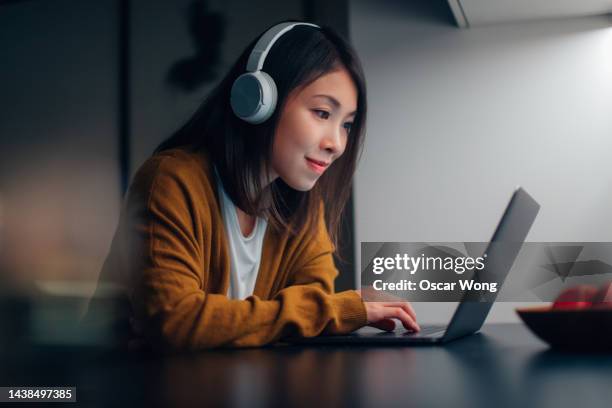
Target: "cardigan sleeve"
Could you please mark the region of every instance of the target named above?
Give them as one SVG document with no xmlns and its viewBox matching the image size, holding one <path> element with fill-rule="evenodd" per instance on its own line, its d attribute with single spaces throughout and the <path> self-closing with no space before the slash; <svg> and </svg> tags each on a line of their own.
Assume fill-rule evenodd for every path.
<svg viewBox="0 0 612 408">
<path fill-rule="evenodd" d="M 142 259 L 135 260 L 132 280 L 131 300 L 136 319 L 142 327 L 144 336 L 155 349 L 168 350 L 193 350 L 223 346 L 243 347 L 265 345 L 287 336 L 314 336 L 320 334 L 347 333 L 366 324 L 366 312 L 360 295 L 354 291 L 333 293 L 333 281 L 337 273 L 333 263 L 331 246 L 322 230 L 300 254 L 298 265 L 292 273 L 287 286 L 276 293 L 272 299 L 266 300 L 251 296 L 243 300 L 228 299 L 226 295 L 204 292 L 202 281 L 211 271 L 202 271 L 203 265 L 210 264 L 202 257 L 215 255 L 204 254 L 198 240 L 205 239 L 197 229 L 194 220 L 194 206 L 198 198 L 193 196 L 188 173 L 181 174 L 160 162 L 154 177 L 143 177 L 147 182 L 139 188 L 136 179 L 134 192 L 143 190 L 144 194 L 131 194 L 135 198 L 127 205 L 133 207 L 133 247 L 143 249 L 133 253 Z"/>
<path fill-rule="evenodd" d="M 334 281 L 338 274 L 333 258 L 333 254 L 335 249 L 328 236 L 325 223 L 323 202 L 321 203 L 315 236 L 307 238 L 306 250 L 301 254 L 293 273 L 291 274 L 285 289 L 278 294 L 282 297 L 294 290 L 306 299 L 326 305 L 330 310 L 333 318 L 325 322 L 319 322 L 324 326 L 324 330 L 313 332 L 309 327 L 296 327 L 298 336 L 309 337 L 321 334 L 344 334 L 368 324 L 365 308 L 361 297 L 354 289 L 338 293 L 334 292 Z M 318 310 L 319 306 L 311 305 L 311 310 Z M 313 315 L 310 319 L 315 320 L 321 316 Z"/>
</svg>

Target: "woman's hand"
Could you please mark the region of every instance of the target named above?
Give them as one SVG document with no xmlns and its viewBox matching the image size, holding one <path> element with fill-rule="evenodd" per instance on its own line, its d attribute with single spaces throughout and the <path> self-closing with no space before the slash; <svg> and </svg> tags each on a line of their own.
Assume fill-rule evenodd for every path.
<svg viewBox="0 0 612 408">
<path fill-rule="evenodd" d="M 387 331 L 392 331 L 396 328 L 394 319 L 400 320 L 406 330 L 419 331 L 420 327 L 416 322 L 416 315 L 412 307 L 409 302 L 401 301 L 394 301 L 372 302 L 364 301 L 367 314 L 368 325 Z M 356 291 L 361 295 L 361 290 Z"/>
<path fill-rule="evenodd" d="M 368 325 L 387 331 L 393 331 L 395 328 L 395 321 L 391 319 L 399 319 L 402 323 L 405 329 L 415 331 L 415 332 L 420 330 L 419 326 L 416 322 L 416 316 L 412 307 L 409 302 L 364 302 L 367 314 Z"/>
</svg>

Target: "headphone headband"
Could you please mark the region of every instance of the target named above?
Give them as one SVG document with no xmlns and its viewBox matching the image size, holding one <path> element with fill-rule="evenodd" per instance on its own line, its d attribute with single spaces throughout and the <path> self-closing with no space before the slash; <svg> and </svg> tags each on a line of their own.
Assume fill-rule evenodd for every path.
<svg viewBox="0 0 612 408">
<path fill-rule="evenodd" d="M 313 23 L 291 22 L 281 23 L 271 28 L 262 35 L 255 45 L 249 57 L 246 68 L 247 72 L 254 72 L 262 69 L 266 56 L 274 44 L 283 34 L 297 26 L 309 26 L 317 28 L 321 28 Z"/>
</svg>

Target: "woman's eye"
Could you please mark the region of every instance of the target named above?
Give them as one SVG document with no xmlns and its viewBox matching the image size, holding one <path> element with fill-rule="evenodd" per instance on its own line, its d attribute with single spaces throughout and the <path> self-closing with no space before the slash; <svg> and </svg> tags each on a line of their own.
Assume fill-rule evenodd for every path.
<svg viewBox="0 0 612 408">
<path fill-rule="evenodd" d="M 315 109 L 314 111 L 316 115 L 323 119 L 328 119 L 330 115 L 330 113 L 324 110 Z"/>
<path fill-rule="evenodd" d="M 346 122 L 346 124 L 345 122 L 343 126 L 347 131 L 347 133 L 350 133 L 351 128 L 353 123 L 351 122 Z"/>
</svg>

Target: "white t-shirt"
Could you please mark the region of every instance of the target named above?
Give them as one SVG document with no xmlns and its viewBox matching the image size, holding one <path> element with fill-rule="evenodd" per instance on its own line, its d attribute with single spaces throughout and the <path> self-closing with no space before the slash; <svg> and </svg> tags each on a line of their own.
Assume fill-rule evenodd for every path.
<svg viewBox="0 0 612 408">
<path fill-rule="evenodd" d="M 267 221 L 263 218 L 257 216 L 254 228 L 250 235 L 245 237 L 242 233 L 238 219 L 236 207 L 224 190 L 222 183 L 215 169 L 222 213 L 226 233 L 229 243 L 229 247 L 231 262 L 230 282 L 227 296 L 231 299 L 244 299 L 253 294 L 255 284 L 259 269 L 264 237 L 267 226 Z"/>
</svg>

